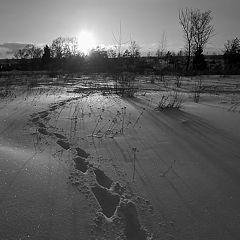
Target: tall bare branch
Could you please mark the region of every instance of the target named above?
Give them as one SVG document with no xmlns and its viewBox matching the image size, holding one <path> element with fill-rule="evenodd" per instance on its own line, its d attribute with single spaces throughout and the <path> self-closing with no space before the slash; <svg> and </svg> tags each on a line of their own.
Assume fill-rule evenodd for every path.
<svg viewBox="0 0 240 240">
<path fill-rule="evenodd" d="M 202 12 L 201 10 L 197 9 L 192 9 L 186 8 L 184 9 L 180 9 L 179 12 L 179 22 L 183 30 L 184 36 L 186 42 L 187 52 L 187 61 L 186 70 L 190 69 L 189 68 L 191 57 L 191 53 L 193 52 L 205 50 L 204 49 L 209 40 L 213 35 L 214 31 L 214 27 L 212 23 L 212 19 L 211 12 L 210 10 Z"/>
<path fill-rule="evenodd" d="M 211 12 L 210 10 L 203 12 L 202 12 L 198 9 L 196 10 L 194 10 L 193 15 L 192 22 L 194 30 L 194 46 L 195 50 L 202 49 L 202 51 L 205 47 L 210 38 L 213 36 L 214 31 L 214 27 L 212 23 L 211 24 L 212 20 Z"/>
<path fill-rule="evenodd" d="M 187 54 L 187 61 L 186 70 L 188 70 L 189 69 L 191 53 L 192 48 L 193 44 L 194 33 L 193 20 L 193 10 L 191 9 L 186 8 L 184 9 L 180 9 L 179 12 L 179 22 L 183 30 L 184 37 L 186 42 Z"/>
</svg>

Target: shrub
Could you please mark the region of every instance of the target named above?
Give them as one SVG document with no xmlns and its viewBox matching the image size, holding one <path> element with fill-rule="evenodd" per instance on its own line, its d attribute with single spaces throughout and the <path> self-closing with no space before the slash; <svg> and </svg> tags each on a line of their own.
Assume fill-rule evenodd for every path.
<svg viewBox="0 0 240 240">
<path fill-rule="evenodd" d="M 178 109 L 182 107 L 183 99 L 184 101 L 183 94 L 176 90 L 171 90 L 171 91 L 164 93 L 161 98 L 155 110 L 162 111 L 168 109 Z"/>
</svg>

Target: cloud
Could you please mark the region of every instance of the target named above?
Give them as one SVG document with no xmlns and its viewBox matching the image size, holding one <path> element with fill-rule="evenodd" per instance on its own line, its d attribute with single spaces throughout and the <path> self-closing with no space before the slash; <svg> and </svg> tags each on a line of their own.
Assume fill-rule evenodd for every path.
<svg viewBox="0 0 240 240">
<path fill-rule="evenodd" d="M 19 50 L 20 49 L 21 49 L 27 45 L 28 44 L 22 43 L 2 43 L 4 44 L 0 44 L 0 58 L 4 59 L 5 58 L 12 58 L 15 52 Z"/>
<path fill-rule="evenodd" d="M 8 49 L 9 48 L 1 47 L 0 45 L 0 58 L 5 59 L 5 58 L 9 58 L 12 56 L 10 55 L 14 55 L 13 54 L 12 50 Z"/>
</svg>

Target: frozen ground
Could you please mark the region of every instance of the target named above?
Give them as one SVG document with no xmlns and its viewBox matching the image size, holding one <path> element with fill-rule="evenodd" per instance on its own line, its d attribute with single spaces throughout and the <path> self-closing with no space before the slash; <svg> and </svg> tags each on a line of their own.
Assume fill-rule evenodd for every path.
<svg viewBox="0 0 240 240">
<path fill-rule="evenodd" d="M 156 91 L 158 87 L 170 87 L 165 83 L 159 82 L 153 84 L 141 79 L 146 83 L 141 92 L 137 93 L 135 98 L 122 98 L 116 95 L 92 91 L 85 82 L 75 79 L 74 83 L 63 81 L 61 85 L 55 84 L 36 86 L 26 89 L 19 87 L 8 93 L 2 94 L 0 111 L 0 240 L 31 239 L 81 240 L 90 239 L 126 239 L 130 240 L 153 239 L 177 239 L 181 240 L 210 239 L 222 240 L 239 239 L 240 233 L 239 225 L 240 219 L 240 133 L 239 92 L 206 92 L 202 95 L 198 104 L 192 102 L 192 94 L 186 91 L 187 87 L 195 84 L 184 79 L 182 86 L 184 102 L 181 110 L 171 110 L 159 111 L 155 110 L 162 93 Z M 221 83 L 224 89 L 237 85 L 239 80 L 234 78 L 224 79 Z M 218 85 L 219 79 L 213 78 L 210 80 Z M 229 81 L 230 85 L 222 84 Z"/>
</svg>

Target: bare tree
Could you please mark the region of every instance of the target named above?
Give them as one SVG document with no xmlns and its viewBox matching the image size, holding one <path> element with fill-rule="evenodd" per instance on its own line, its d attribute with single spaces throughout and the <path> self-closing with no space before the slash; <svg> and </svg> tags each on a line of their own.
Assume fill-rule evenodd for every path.
<svg viewBox="0 0 240 240">
<path fill-rule="evenodd" d="M 63 43 L 64 57 L 69 57 L 78 55 L 78 42 L 76 37 L 68 37 L 63 39 Z"/>
<path fill-rule="evenodd" d="M 235 70 L 239 69 L 240 63 L 240 39 L 236 37 L 237 38 L 235 38 L 231 40 L 227 40 L 227 41 L 224 46 L 225 47 L 224 51 L 224 55 L 225 69 L 230 70 Z"/>
<path fill-rule="evenodd" d="M 213 36 L 214 31 L 214 27 L 212 23 L 212 19 L 211 12 L 210 10 L 203 12 L 202 12 L 198 9 L 197 9 L 193 11 L 192 24 L 194 29 L 194 33 L 193 37 L 194 41 L 194 49 L 195 51 L 200 50 L 204 50 L 205 47 L 210 38 Z"/>
<path fill-rule="evenodd" d="M 140 48 L 136 41 L 131 40 L 129 45 L 129 49 L 130 55 L 132 58 L 140 57 Z"/>
<path fill-rule="evenodd" d="M 115 44 L 116 53 L 114 55 L 110 54 L 113 56 L 117 58 L 117 63 L 118 63 L 113 69 L 113 78 L 115 79 L 116 83 L 115 87 L 117 91 L 118 92 L 123 96 L 125 96 L 132 97 L 134 94 L 136 90 L 135 83 L 136 71 L 135 73 L 136 67 L 136 58 L 140 57 L 140 48 L 136 41 L 133 41 L 130 35 L 130 41 L 123 43 L 122 38 L 122 28 L 121 23 L 120 21 L 120 26 L 118 38 L 113 34 L 113 36 Z M 128 47 L 126 47 L 126 44 L 128 44 Z M 124 46 L 125 50 L 124 52 L 123 48 Z"/>
<path fill-rule="evenodd" d="M 124 43 L 122 41 L 122 25 L 120 20 L 119 30 L 118 39 L 114 34 L 113 32 L 113 35 L 115 48 L 117 55 L 118 58 L 122 56 L 123 54 L 122 50 L 122 46 Z"/>
<path fill-rule="evenodd" d="M 117 53 L 116 49 L 111 48 L 107 50 L 108 57 L 111 58 L 117 58 Z"/>
<path fill-rule="evenodd" d="M 160 42 L 159 41 L 159 45 L 156 53 L 157 57 L 163 57 L 166 52 L 166 48 L 167 42 L 165 31 L 162 33 L 162 38 Z"/>
<path fill-rule="evenodd" d="M 63 59 L 61 58 L 66 58 L 79 55 L 78 47 L 78 43 L 76 38 L 74 37 L 68 37 L 64 38 L 62 37 L 58 37 L 52 41 L 51 48 L 51 52 L 52 58 Z"/>
<path fill-rule="evenodd" d="M 51 48 L 51 54 L 52 56 L 50 57 L 59 59 L 63 58 L 64 54 L 64 39 L 61 37 L 59 37 L 57 38 L 52 41 Z"/>
<path fill-rule="evenodd" d="M 186 8 L 184 9 L 180 9 L 179 12 L 179 20 L 181 27 L 182 25 L 185 41 L 186 41 L 187 57 L 186 71 L 188 71 L 190 63 L 192 47 L 193 45 L 194 32 L 193 21 L 193 10 L 191 9 Z"/>
<path fill-rule="evenodd" d="M 179 10 L 179 21 L 181 26 L 182 26 L 186 43 L 187 53 L 187 61 L 186 70 L 190 69 L 189 68 L 191 56 L 192 51 L 193 52 L 202 52 L 204 49 L 209 40 L 213 35 L 214 31 L 214 27 L 212 23 L 212 19 L 211 12 L 210 10 L 202 12 L 198 9 L 192 9 L 187 8 Z"/>
<path fill-rule="evenodd" d="M 43 52 L 42 48 L 36 46 L 32 44 L 29 44 L 27 45 L 23 48 L 18 50 L 14 55 L 15 58 L 18 59 L 34 59 L 41 58 L 43 53 Z"/>
<path fill-rule="evenodd" d="M 224 45 L 225 48 L 224 53 L 227 53 L 240 54 L 240 38 L 237 37 L 231 40 L 227 40 L 227 41 Z"/>
</svg>

